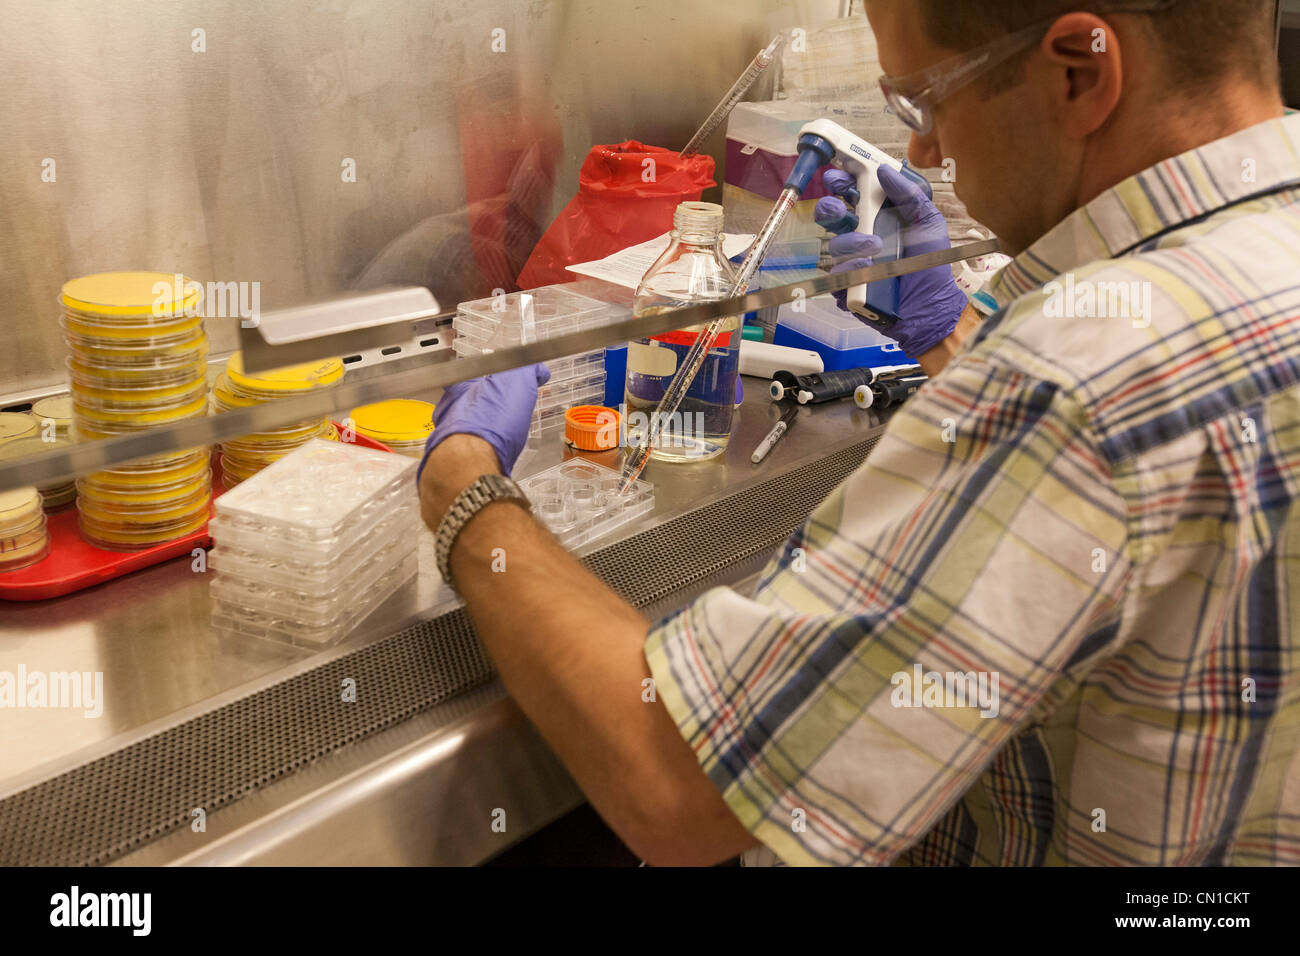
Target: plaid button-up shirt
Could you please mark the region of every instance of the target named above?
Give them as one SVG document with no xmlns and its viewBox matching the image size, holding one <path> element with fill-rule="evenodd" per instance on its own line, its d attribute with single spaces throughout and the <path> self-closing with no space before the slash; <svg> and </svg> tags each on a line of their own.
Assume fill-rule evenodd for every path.
<svg viewBox="0 0 1300 956">
<path fill-rule="evenodd" d="M 987 290 L 1001 306 L 945 370 L 896 413 L 869 459 L 814 512 L 766 571 L 754 600 L 718 588 L 652 629 L 645 648 L 660 698 L 735 815 L 778 858 L 793 864 L 1300 864 L 1300 149 L 1300 116 L 1289 114 L 1166 161 L 1117 185 L 1075 212 L 1001 271 Z"/>
</svg>

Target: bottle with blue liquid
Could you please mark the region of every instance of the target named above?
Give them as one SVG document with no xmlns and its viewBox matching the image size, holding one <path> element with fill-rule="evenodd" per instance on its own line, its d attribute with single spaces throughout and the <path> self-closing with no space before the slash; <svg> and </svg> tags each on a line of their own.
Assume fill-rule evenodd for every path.
<svg viewBox="0 0 1300 956">
<path fill-rule="evenodd" d="M 677 207 L 669 246 L 644 275 L 636 291 L 633 307 L 635 316 L 650 315 L 695 304 L 731 297 L 736 280 L 735 268 L 723 254 L 723 208 L 718 204 L 686 201 Z M 708 353 L 677 412 L 668 420 L 650 457 L 671 462 L 698 461 L 723 453 L 730 438 L 736 401 L 742 317 L 728 318 L 714 347 Z M 633 341 L 628 348 L 625 398 L 628 443 L 636 446 L 650 429 L 658 405 L 676 370 L 706 325 L 702 324 Z"/>
</svg>

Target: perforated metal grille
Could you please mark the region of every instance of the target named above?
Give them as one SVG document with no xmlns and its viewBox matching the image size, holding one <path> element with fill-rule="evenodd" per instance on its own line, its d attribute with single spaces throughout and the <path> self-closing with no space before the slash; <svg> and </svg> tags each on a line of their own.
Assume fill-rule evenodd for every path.
<svg viewBox="0 0 1300 956">
<path fill-rule="evenodd" d="M 77 865 L 106 863 L 190 822 L 192 809 L 201 807 L 209 814 L 337 749 L 396 724 L 492 677 L 492 669 L 460 608 L 218 708 L 0 800 L 0 865 Z M 780 543 L 834 486 L 859 465 L 875 442 L 874 436 L 837 454 L 698 509 L 588 555 L 586 561 L 596 573 L 641 608 Z M 342 701 L 343 680 L 353 678 L 359 691 L 354 703 Z"/>
</svg>

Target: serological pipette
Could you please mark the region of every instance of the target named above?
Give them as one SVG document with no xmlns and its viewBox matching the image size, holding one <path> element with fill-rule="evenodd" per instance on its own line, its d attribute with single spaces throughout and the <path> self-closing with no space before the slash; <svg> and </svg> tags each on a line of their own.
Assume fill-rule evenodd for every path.
<svg viewBox="0 0 1300 956">
<path fill-rule="evenodd" d="M 784 34 L 778 34 L 768 45 L 759 52 L 699 128 L 679 155 L 683 158 L 698 153 L 706 140 L 728 116 L 732 110 L 758 78 L 775 59 L 777 52 L 784 43 Z"/>
</svg>

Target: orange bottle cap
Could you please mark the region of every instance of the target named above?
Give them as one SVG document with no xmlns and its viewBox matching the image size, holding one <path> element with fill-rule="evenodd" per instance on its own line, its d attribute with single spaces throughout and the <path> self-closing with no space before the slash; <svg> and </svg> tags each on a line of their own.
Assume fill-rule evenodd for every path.
<svg viewBox="0 0 1300 956">
<path fill-rule="evenodd" d="M 565 411 L 565 440 L 580 451 L 602 451 L 618 447 L 620 434 L 620 416 L 618 411 L 607 407 L 594 405 L 578 405 Z"/>
</svg>

